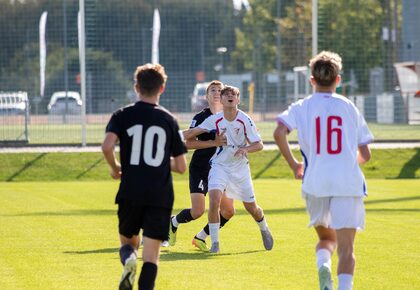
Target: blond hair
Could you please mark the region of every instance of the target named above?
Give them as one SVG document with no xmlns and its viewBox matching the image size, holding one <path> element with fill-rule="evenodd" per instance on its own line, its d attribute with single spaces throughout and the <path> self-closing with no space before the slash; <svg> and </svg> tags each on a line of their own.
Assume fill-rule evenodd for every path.
<svg viewBox="0 0 420 290">
<path fill-rule="evenodd" d="M 218 85 L 216 86 L 221 86 L 222 89 L 224 86 L 225 85 L 221 82 L 217 80 L 214 80 L 210 82 L 206 89 L 206 95 L 208 95 L 210 87 L 213 86 Z"/>
<path fill-rule="evenodd" d="M 328 51 L 322 51 L 310 60 L 309 65 L 311 69 L 312 76 L 315 80 L 316 84 L 323 87 L 328 87 L 334 84 L 336 79 L 340 72 L 342 68 L 342 60 L 340 56 L 336 53 Z"/>
</svg>

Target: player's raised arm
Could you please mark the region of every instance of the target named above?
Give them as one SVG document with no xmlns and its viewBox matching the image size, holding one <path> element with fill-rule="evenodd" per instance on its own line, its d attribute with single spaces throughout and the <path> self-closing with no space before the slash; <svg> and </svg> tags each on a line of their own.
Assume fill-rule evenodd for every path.
<svg viewBox="0 0 420 290">
<path fill-rule="evenodd" d="M 278 125 L 273 134 L 273 136 L 277 145 L 278 146 L 281 153 L 287 162 L 289 166 L 293 171 L 296 179 L 302 179 L 303 175 L 303 165 L 302 163 L 297 161 L 293 154 L 291 150 L 287 139 L 288 129 L 283 123 L 278 123 Z"/>
<path fill-rule="evenodd" d="M 121 166 L 117 159 L 116 158 L 114 150 L 115 145 L 118 141 L 118 137 L 115 133 L 109 132 L 106 135 L 101 147 L 104 157 L 109 166 L 111 170 L 110 174 L 113 179 L 119 179 L 121 176 Z"/>
</svg>

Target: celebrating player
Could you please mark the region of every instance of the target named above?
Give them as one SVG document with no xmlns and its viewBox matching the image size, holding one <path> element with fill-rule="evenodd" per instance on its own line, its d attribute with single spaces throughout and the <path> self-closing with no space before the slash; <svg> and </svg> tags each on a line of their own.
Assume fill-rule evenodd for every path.
<svg viewBox="0 0 420 290">
<path fill-rule="evenodd" d="M 224 134 L 216 135 L 214 131 L 207 133 L 203 133 L 194 138 L 186 140 L 186 145 L 188 149 L 196 149 L 192 157 L 189 167 L 189 183 L 191 202 L 191 208 L 184 209 L 175 216 L 171 217 L 171 226 L 169 243 L 172 247 L 176 241 L 176 236 L 177 230 L 180 224 L 189 222 L 197 219 L 203 215 L 205 211 L 205 197 L 208 191 L 208 176 L 210 169 L 210 165 L 209 160 L 215 152 L 216 148 L 226 144 L 226 138 Z M 206 118 L 222 110 L 222 106 L 220 100 L 220 95 L 223 85 L 220 81 L 215 80 L 210 83 L 206 89 L 206 96 L 209 106 L 194 116 L 191 123 L 190 128 L 194 128 L 201 124 Z M 234 215 L 234 206 L 233 201 L 223 193 L 220 206 L 220 228 Z M 207 251 L 206 239 L 209 234 L 209 228 L 207 224 L 192 240 L 193 245 L 203 251 Z"/>
<path fill-rule="evenodd" d="M 171 171 L 182 173 L 186 171 L 186 149 L 181 137 L 176 119 L 165 109 L 159 105 L 160 96 L 164 90 L 167 77 L 163 67 L 158 64 L 146 64 L 137 68 L 134 75 L 135 84 L 134 88 L 140 99 L 136 103 L 120 109 L 113 114 L 106 128 L 106 135 L 102 145 L 102 150 L 106 160 L 110 167 L 112 178 L 121 180 L 116 199 L 118 207 L 119 230 L 121 246 L 119 253 L 124 269 L 118 289 L 132 289 L 135 280 L 137 253 L 139 245 L 139 231 L 143 228 L 143 249 L 142 256 L 143 264 L 138 283 L 139 289 L 153 289 L 157 273 L 161 241 L 166 240 L 169 234 L 168 226 L 174 201 L 174 196 Z M 114 153 L 114 147 L 118 140 L 120 145 L 120 154 L 121 166 Z"/>
<path fill-rule="evenodd" d="M 341 57 L 335 53 L 323 51 L 310 60 L 311 82 L 316 93 L 294 103 L 284 112 L 278 116 L 278 125 L 274 133 L 274 137 L 281 152 L 297 179 L 303 179 L 302 186 L 302 195 L 306 202 L 306 208 L 310 218 L 310 226 L 314 226 L 319 239 L 316 248 L 316 258 L 318 269 L 320 289 L 327 290 L 333 289 L 333 282 L 331 276 L 331 256 L 337 246 L 338 260 L 338 290 L 352 289 L 354 270 L 355 266 L 354 245 L 356 230 L 364 228 L 365 213 L 363 199 L 366 194 L 366 186 L 364 177 L 358 165 L 369 161 L 371 155 L 368 143 L 373 142 L 373 137 L 366 124 L 365 120 L 351 101 L 344 97 L 335 93 L 336 87 L 340 81 L 339 73 L 342 67 Z M 290 149 L 287 139 L 287 135 L 292 129 L 297 129 L 299 144 L 304 160 L 304 164 L 296 160 Z"/>
<path fill-rule="evenodd" d="M 242 201 L 247 211 L 251 214 L 258 224 L 261 231 L 264 246 L 267 250 L 271 250 L 273 246 L 273 239 L 266 222 L 262 209 L 257 205 L 255 196 L 247 156 L 248 153 L 256 152 L 262 150 L 263 146 L 261 138 L 257 131 L 255 124 L 248 115 L 237 108 L 240 100 L 240 93 L 238 88 L 230 86 L 225 86 L 221 92 L 221 100 L 223 107 L 223 111 L 209 117 L 197 127 L 183 132 L 186 139 L 190 139 L 204 132 L 216 131 L 218 135 L 224 134 L 227 137 L 226 144 L 217 148 L 216 152 L 211 159 L 211 167 L 208 179 L 209 197 L 210 201 L 209 206 L 208 218 L 209 222 L 209 230 L 212 244 L 210 252 L 217 253 L 220 251 L 219 242 L 219 235 L 220 217 L 219 210 L 223 193 L 226 190 L 227 197 Z"/>
</svg>

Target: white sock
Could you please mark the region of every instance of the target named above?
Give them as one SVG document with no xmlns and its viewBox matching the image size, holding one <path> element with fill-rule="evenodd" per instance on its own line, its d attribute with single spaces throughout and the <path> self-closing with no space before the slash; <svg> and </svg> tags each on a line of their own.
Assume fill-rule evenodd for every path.
<svg viewBox="0 0 420 290">
<path fill-rule="evenodd" d="M 328 267 L 331 271 L 331 252 L 326 249 L 319 249 L 316 253 L 316 261 L 318 269 L 319 269 L 324 265 Z"/>
<path fill-rule="evenodd" d="M 267 225 L 265 217 L 262 217 L 264 218 L 260 221 L 258 222 L 257 220 L 257 223 L 261 231 L 266 231 L 268 229 L 268 225 Z"/>
<path fill-rule="evenodd" d="M 177 228 L 179 225 L 178 221 L 177 220 L 175 215 L 171 220 L 173 226 Z"/>
<path fill-rule="evenodd" d="M 349 274 L 339 274 L 338 277 L 338 290 L 351 290 L 353 287 L 353 275 Z"/>
<path fill-rule="evenodd" d="M 208 236 L 206 232 L 203 230 L 202 230 L 195 236 L 198 238 L 205 241 Z"/>
<path fill-rule="evenodd" d="M 219 242 L 219 231 L 220 223 L 209 223 L 209 230 L 212 244 L 216 242 Z"/>
</svg>

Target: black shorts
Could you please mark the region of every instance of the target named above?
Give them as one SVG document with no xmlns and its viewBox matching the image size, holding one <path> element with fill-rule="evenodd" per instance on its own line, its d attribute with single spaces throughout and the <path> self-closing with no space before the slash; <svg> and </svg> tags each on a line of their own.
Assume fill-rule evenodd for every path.
<svg viewBox="0 0 420 290">
<path fill-rule="evenodd" d="M 205 195 L 207 194 L 208 190 L 208 176 L 210 168 L 210 164 L 206 163 L 202 165 L 204 166 L 191 165 L 190 163 L 189 172 L 189 185 L 190 193 L 201 193 Z"/>
<path fill-rule="evenodd" d="M 167 240 L 169 235 L 169 226 L 172 209 L 153 206 L 143 205 L 134 205 L 127 201 L 121 201 L 118 205 L 119 233 L 125 237 L 130 238 L 134 235 L 139 235 L 140 229 L 143 229 L 143 235 L 156 240 Z"/>
</svg>

